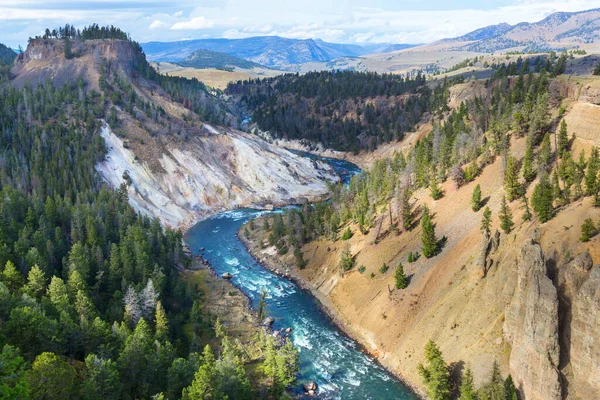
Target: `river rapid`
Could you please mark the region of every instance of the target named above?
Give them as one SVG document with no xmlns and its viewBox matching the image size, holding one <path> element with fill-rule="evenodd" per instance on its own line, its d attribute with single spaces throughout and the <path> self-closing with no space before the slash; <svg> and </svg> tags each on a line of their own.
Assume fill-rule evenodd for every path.
<svg viewBox="0 0 600 400">
<path fill-rule="evenodd" d="M 275 275 L 256 261 L 237 237 L 238 230 L 250 217 L 254 218 L 267 212 L 249 209 L 239 209 L 221 213 L 209 219 L 200 222 L 187 231 L 184 240 L 194 254 L 200 254 L 209 261 L 215 272 L 220 275 L 226 272 L 233 274 L 232 283 L 243 291 L 250 299 L 253 307 L 257 307 L 262 291 L 267 291 L 267 314 L 275 318 L 274 329 L 292 328 L 291 341 L 299 349 L 300 369 L 298 376 L 299 386 L 294 390 L 302 394 L 301 384 L 313 380 L 319 384 L 317 399 L 392 399 L 403 400 L 416 398 L 409 390 L 370 357 L 361 351 L 358 345 L 342 333 L 322 310 L 313 296 L 286 278 Z M 320 158 L 329 163 L 347 183 L 351 176 L 361 170 L 355 165 L 341 160 Z"/>
</svg>

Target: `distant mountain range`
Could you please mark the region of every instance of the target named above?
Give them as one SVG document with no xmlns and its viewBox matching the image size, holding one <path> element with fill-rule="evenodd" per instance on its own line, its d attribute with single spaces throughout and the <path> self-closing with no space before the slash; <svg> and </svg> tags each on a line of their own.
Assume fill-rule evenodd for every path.
<svg viewBox="0 0 600 400">
<path fill-rule="evenodd" d="M 189 67 L 201 69 L 212 68 L 234 68 L 236 67 L 244 69 L 260 68 L 264 68 L 262 65 L 224 53 L 204 49 L 200 49 L 192 53 L 185 59 L 176 63 L 179 65 L 185 67 Z"/>
<path fill-rule="evenodd" d="M 482 52 L 494 52 L 511 50 L 534 51 L 563 50 L 567 49 L 596 47 L 600 46 L 600 8 L 578 12 L 560 12 L 554 13 L 540 21 L 533 23 L 524 22 L 513 26 L 506 23 L 484 27 L 462 36 L 433 43 L 424 47 L 436 47 L 441 50 L 458 50 Z"/>
<path fill-rule="evenodd" d="M 352 44 L 343 44 L 331 43 L 318 39 L 292 39 L 275 36 L 264 36 L 241 39 L 206 39 L 172 42 L 152 42 L 141 44 L 149 60 L 156 61 L 165 61 L 179 63 L 187 58 L 194 52 L 200 49 L 223 53 L 271 68 L 282 69 L 287 69 L 295 65 L 312 62 L 327 62 L 342 57 L 359 57 L 371 53 L 400 50 L 414 46 L 403 44 L 372 44 L 364 46 Z"/>
</svg>

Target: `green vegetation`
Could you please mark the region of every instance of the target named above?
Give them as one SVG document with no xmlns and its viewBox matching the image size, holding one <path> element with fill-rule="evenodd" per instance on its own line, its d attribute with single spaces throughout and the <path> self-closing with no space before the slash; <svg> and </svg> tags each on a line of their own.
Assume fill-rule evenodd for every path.
<svg viewBox="0 0 600 400">
<path fill-rule="evenodd" d="M 406 277 L 402 263 L 399 263 L 397 267 L 396 268 L 394 276 L 395 282 L 395 288 L 398 289 L 405 289 L 408 285 L 407 277 Z"/>
<path fill-rule="evenodd" d="M 355 261 L 354 257 L 351 252 L 349 247 L 347 243 L 340 257 L 339 265 L 340 273 L 342 274 L 350 270 L 354 267 Z"/>
<path fill-rule="evenodd" d="M 596 226 L 591 218 L 586 218 L 583 223 L 581 227 L 581 232 L 582 232 L 580 240 L 583 242 L 587 242 L 594 236 L 598 233 L 598 230 Z"/>
<path fill-rule="evenodd" d="M 434 226 L 432 222 L 432 218 L 427 208 L 425 208 L 423 212 L 421 227 L 422 225 L 422 235 L 421 239 L 422 243 L 422 250 L 423 254 L 426 258 L 430 258 L 436 255 L 438 251 L 438 241 L 435 232 Z"/>
<path fill-rule="evenodd" d="M 303 74 L 288 74 L 273 78 L 260 79 L 229 84 L 226 93 L 238 97 L 241 103 L 252 115 L 253 119 L 262 130 L 269 131 L 277 136 L 318 142 L 332 149 L 357 152 L 362 149 L 374 149 L 380 144 L 401 139 L 419 123 L 424 113 L 445 106 L 449 82 L 445 82 L 432 90 L 425 85 L 425 77 L 419 73 L 414 78 L 396 74 L 383 74 L 348 71 L 323 72 Z"/>
<path fill-rule="evenodd" d="M 178 270 L 189 266 L 191 261 L 183 253 L 181 232 L 163 228 L 159 222 L 138 214 L 129 206 L 126 185 L 114 192 L 101 182 L 95 168 L 107 152 L 99 131 L 102 118 L 109 118 L 116 104 L 126 113 L 142 112 L 158 126 L 171 122 L 161 108 L 139 99 L 130 83 L 103 64 L 101 68 L 100 92 L 88 89 L 82 79 L 58 88 L 49 82 L 34 88 L 27 86 L 23 89 L 0 84 L 0 216 L 0 386 L 3 398 L 87 399 L 181 397 L 184 389 L 194 398 L 208 377 L 211 392 L 234 398 L 256 398 L 260 392 L 270 391 L 277 395 L 293 380 L 297 366 L 297 354 L 290 345 L 277 346 L 271 338 L 263 337 L 244 345 L 233 343 L 203 310 L 203 295 L 196 282 L 184 280 Z M 162 86 L 173 97 L 200 88 L 192 83 L 157 76 L 152 72 L 139 48 L 132 46 L 139 51 L 132 62 L 135 72 Z M 128 39 L 119 30 L 94 27 L 79 32 L 70 27 L 49 34 L 44 40 L 66 39 L 69 43 L 89 39 Z M 190 110 L 203 109 L 199 94 L 185 98 Z M 219 349 L 218 357 L 198 354 L 209 343 Z M 254 374 L 255 367 L 264 368 L 265 373 Z"/>
<path fill-rule="evenodd" d="M 479 211 L 482 205 L 482 197 L 481 188 L 479 184 L 477 184 L 473 191 L 471 201 L 472 210 L 475 212 Z"/>
<path fill-rule="evenodd" d="M 502 199 L 501 206 L 499 216 L 501 223 L 501 228 L 506 234 L 510 233 L 514 225 L 512 218 L 512 213 L 507 203 L 505 195 Z"/>
<path fill-rule="evenodd" d="M 483 215 L 480 227 L 481 232 L 486 236 L 489 237 L 490 234 L 491 218 L 492 213 L 489 207 L 486 207 L 483 213 Z"/>
<path fill-rule="evenodd" d="M 450 399 L 451 391 L 450 373 L 447 365 L 444 360 L 441 352 L 436 344 L 431 340 L 425 345 L 425 364 L 419 364 L 418 367 L 419 374 L 420 374 L 427 389 L 427 393 L 430 399 L 435 400 L 446 400 Z"/>
</svg>

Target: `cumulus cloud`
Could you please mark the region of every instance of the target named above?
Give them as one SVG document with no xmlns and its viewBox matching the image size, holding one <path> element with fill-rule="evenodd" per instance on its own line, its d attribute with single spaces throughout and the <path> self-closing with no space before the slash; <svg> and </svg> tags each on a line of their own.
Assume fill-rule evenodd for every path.
<svg viewBox="0 0 600 400">
<path fill-rule="evenodd" d="M 168 24 L 160 20 L 155 20 L 150 24 L 149 29 L 157 29 L 162 28 L 168 26 Z"/>
<path fill-rule="evenodd" d="M 171 26 L 171 30 L 197 30 L 209 28 L 213 27 L 214 23 L 203 16 L 198 16 L 200 17 L 195 17 L 187 21 L 177 22 Z"/>
</svg>

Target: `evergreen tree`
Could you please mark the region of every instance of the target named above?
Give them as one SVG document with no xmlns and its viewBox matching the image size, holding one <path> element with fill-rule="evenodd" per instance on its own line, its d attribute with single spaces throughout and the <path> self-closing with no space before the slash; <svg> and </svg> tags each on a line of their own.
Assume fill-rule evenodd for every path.
<svg viewBox="0 0 600 400">
<path fill-rule="evenodd" d="M 443 197 L 443 192 L 439 186 L 437 179 L 436 174 L 432 172 L 430 179 L 430 194 L 433 200 L 437 200 Z"/>
<path fill-rule="evenodd" d="M 561 122 L 558 134 L 557 143 L 558 147 L 558 151 L 557 152 L 560 157 L 563 158 L 563 153 L 569 149 L 569 141 L 567 129 L 567 124 L 565 119 L 564 118 Z"/>
<path fill-rule="evenodd" d="M 514 224 L 512 218 L 512 213 L 510 209 L 507 204 L 505 195 L 503 196 L 501 204 L 501 208 L 499 217 L 501 222 L 501 227 L 503 231 L 507 234 L 511 231 Z"/>
<path fill-rule="evenodd" d="M 529 136 L 526 143 L 526 150 L 525 155 L 523 159 L 522 170 L 523 179 L 528 183 L 533 181 L 536 177 L 536 173 L 534 167 L 533 168 L 534 155 L 532 142 Z"/>
<path fill-rule="evenodd" d="M 482 197 L 481 188 L 479 184 L 477 184 L 472 194 L 471 203 L 473 211 L 475 212 L 479 211 L 482 205 Z"/>
<path fill-rule="evenodd" d="M 582 225 L 581 228 L 582 233 L 580 239 L 583 242 L 588 242 L 591 238 L 597 234 L 597 230 L 596 226 L 591 218 L 587 218 Z"/>
<path fill-rule="evenodd" d="M 480 229 L 483 233 L 489 237 L 490 233 L 491 219 L 492 211 L 487 206 L 484 211 L 481 223 Z"/>
<path fill-rule="evenodd" d="M 32 366 L 32 368 L 27 374 L 31 398 L 36 399 L 58 400 L 73 399 L 77 397 L 78 390 L 77 383 L 77 374 L 75 370 L 72 366 L 55 354 L 50 352 L 44 352 L 37 356 Z"/>
<path fill-rule="evenodd" d="M 448 368 L 438 347 L 431 339 L 425 346 L 425 364 L 419 364 L 418 369 L 419 373 L 423 379 L 428 395 L 431 400 L 449 400 L 451 395 L 450 376 Z"/>
<path fill-rule="evenodd" d="M 399 263 L 396 269 L 394 277 L 395 279 L 395 288 L 398 289 L 402 289 L 406 288 L 408 284 L 406 275 L 405 275 L 402 263 Z"/>
<path fill-rule="evenodd" d="M 169 339 L 169 324 L 167 316 L 165 311 L 162 305 L 161 301 L 158 301 L 156 306 L 155 317 L 155 330 L 156 334 L 155 335 L 157 340 L 162 341 Z"/>
<path fill-rule="evenodd" d="M 509 376 L 505 379 L 504 384 L 505 400 L 518 400 L 517 391 L 515 386 L 511 375 L 507 375 Z"/>
<path fill-rule="evenodd" d="M 343 275 L 343 273 L 348 271 L 353 268 L 355 262 L 354 257 L 351 252 L 348 243 L 346 243 L 345 247 L 341 254 L 339 264 L 339 269 L 341 274 Z"/>
<path fill-rule="evenodd" d="M 473 376 L 471 371 L 469 367 L 467 367 L 463 376 L 460 388 L 460 396 L 459 400 L 477 400 L 476 389 L 475 391 Z"/>
<path fill-rule="evenodd" d="M 532 195 L 532 207 L 538 216 L 541 222 L 546 222 L 554 216 L 553 195 L 553 186 L 548 180 L 547 176 L 543 176 L 542 178 L 535 188 Z"/>
<path fill-rule="evenodd" d="M 505 400 L 504 380 L 501 375 L 499 365 L 496 359 L 493 364 L 492 370 L 490 376 L 488 380 L 482 387 L 479 391 L 479 400 Z"/>
<path fill-rule="evenodd" d="M 600 158 L 598 148 L 594 147 L 591 152 L 590 157 L 587 164 L 587 168 L 585 178 L 586 194 L 589 196 L 594 196 L 596 205 L 598 204 L 598 200 L 600 189 L 600 180 L 598 176 L 600 169 Z"/>
<path fill-rule="evenodd" d="M 195 374 L 194 379 L 190 386 L 184 389 L 182 395 L 182 400 L 198 400 L 221 399 L 223 396 L 220 389 L 221 383 L 221 378 L 216 368 L 216 362 L 215 357 L 209 345 L 206 345 L 203 352 L 202 360 L 202 364 Z"/>
<path fill-rule="evenodd" d="M 100 358 L 94 354 L 90 354 L 85 359 L 86 370 L 84 380 L 82 386 L 82 398 L 93 400 L 102 400 L 118 398 L 120 393 L 119 382 L 119 375 L 117 366 L 115 362 L 109 359 L 107 360 Z"/>
<path fill-rule="evenodd" d="M 30 398 L 29 391 L 29 382 L 27 378 L 27 364 L 24 359 L 20 355 L 18 349 L 5 343 L 0 354 L 0 393 L 3 399 L 14 400 Z"/>
<path fill-rule="evenodd" d="M 507 160 L 507 163 L 505 172 L 504 185 L 508 200 L 512 201 L 517 198 L 522 194 L 523 190 L 522 186 L 518 179 L 519 174 L 518 163 L 514 157 L 510 156 Z"/>
<path fill-rule="evenodd" d="M 29 272 L 27 284 L 25 285 L 24 290 L 26 293 L 35 298 L 38 299 L 45 293 L 46 289 L 46 281 L 44 272 L 35 264 Z"/>
<path fill-rule="evenodd" d="M 257 309 L 257 315 L 259 322 L 262 322 L 266 317 L 266 297 L 267 293 L 264 289 L 261 294 L 261 295 Z"/>
<path fill-rule="evenodd" d="M 430 216 L 429 212 L 424 212 L 422 219 L 422 250 L 423 254 L 426 258 L 430 258 L 436 255 L 438 250 L 438 243 L 437 238 L 435 233 L 435 229 Z"/>
</svg>

